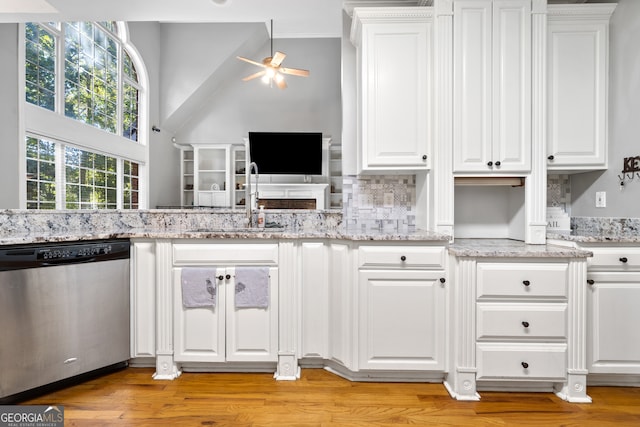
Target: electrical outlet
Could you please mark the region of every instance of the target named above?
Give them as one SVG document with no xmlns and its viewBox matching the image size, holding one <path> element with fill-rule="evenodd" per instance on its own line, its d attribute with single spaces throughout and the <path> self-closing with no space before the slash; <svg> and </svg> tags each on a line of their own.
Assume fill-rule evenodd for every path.
<svg viewBox="0 0 640 427">
<path fill-rule="evenodd" d="M 596 203 L 595 203 L 597 208 L 602 208 L 606 207 L 606 192 L 604 191 L 599 191 L 601 192 L 596 192 Z"/>
</svg>

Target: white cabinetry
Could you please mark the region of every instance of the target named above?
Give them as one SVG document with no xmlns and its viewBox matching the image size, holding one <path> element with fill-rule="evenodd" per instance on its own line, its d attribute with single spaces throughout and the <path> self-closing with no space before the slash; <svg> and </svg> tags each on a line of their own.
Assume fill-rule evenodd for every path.
<svg viewBox="0 0 640 427">
<path fill-rule="evenodd" d="M 439 246 L 384 245 L 386 246 L 361 245 L 358 252 L 359 280 L 358 318 L 359 322 L 358 334 L 359 370 L 423 370 L 440 371 L 445 369 L 445 306 L 446 294 L 445 247 Z"/>
<path fill-rule="evenodd" d="M 640 248 L 632 246 L 584 246 L 595 254 L 590 261 L 588 269 L 588 317 L 587 364 L 590 374 L 589 382 L 611 385 L 638 385 L 640 381 L 640 313 L 637 306 L 640 302 Z"/>
<path fill-rule="evenodd" d="M 615 8 L 615 4 L 583 4 L 579 5 L 551 5 L 548 10 L 548 131 L 547 144 L 548 170 L 579 171 L 602 169 L 607 169 L 607 127 L 608 45 L 609 19 Z"/>
<path fill-rule="evenodd" d="M 173 245 L 174 349 L 174 362 L 277 362 L 278 344 L 278 244 L 244 244 L 207 242 L 209 243 L 177 243 Z M 235 268 L 239 265 L 258 265 L 269 266 L 269 308 L 236 308 L 234 299 L 235 289 Z M 210 267 L 215 271 L 217 291 L 217 301 L 215 307 L 197 308 L 185 308 L 182 303 L 181 292 L 181 269 L 188 266 Z"/>
<path fill-rule="evenodd" d="M 453 55 L 454 65 L 453 88 L 454 116 L 453 143 L 454 173 L 523 173 L 531 170 L 531 51 L 531 0 L 456 0 L 454 4 L 453 33 Z"/>
<path fill-rule="evenodd" d="M 230 160 L 230 145 L 194 145 L 194 163 L 195 167 L 194 176 L 194 204 L 200 206 L 223 207 L 231 207 L 231 201 L 230 184 L 231 183 Z"/>
<path fill-rule="evenodd" d="M 193 149 L 185 148 L 180 148 L 181 158 L 181 166 L 180 164 L 181 172 L 181 206 L 186 207 L 194 205 L 194 153 Z"/>
<path fill-rule="evenodd" d="M 585 358 L 586 284 L 586 260 L 580 256 L 575 258 L 526 256 L 518 257 L 455 257 L 456 268 L 453 272 L 455 284 L 451 306 L 452 365 L 449 369 L 445 383 L 452 396 L 460 400 L 479 400 L 476 390 L 524 391 L 552 391 L 569 402 L 591 402 L 586 393 L 587 370 Z"/>
<path fill-rule="evenodd" d="M 400 7 L 386 8 L 354 8 L 351 41 L 357 48 L 358 90 L 358 172 L 426 170 L 430 167 L 430 156 L 432 141 L 432 125 L 433 13 L 432 8 L 420 7 L 404 8 Z"/>
<path fill-rule="evenodd" d="M 477 264 L 476 346 L 477 368 L 477 381 L 490 380 L 564 381 L 566 377 L 567 325 L 567 263 L 491 263 L 483 262 Z"/>
<path fill-rule="evenodd" d="M 155 339 L 156 335 L 156 271 L 155 240 L 136 239 L 131 241 L 131 357 L 135 359 L 155 357 L 156 353 Z"/>
<path fill-rule="evenodd" d="M 246 149 L 242 146 L 234 146 L 232 149 L 233 186 L 231 191 L 233 196 L 233 206 L 239 208 L 245 208 L 245 190 L 246 176 L 245 172 L 246 168 Z"/>
</svg>

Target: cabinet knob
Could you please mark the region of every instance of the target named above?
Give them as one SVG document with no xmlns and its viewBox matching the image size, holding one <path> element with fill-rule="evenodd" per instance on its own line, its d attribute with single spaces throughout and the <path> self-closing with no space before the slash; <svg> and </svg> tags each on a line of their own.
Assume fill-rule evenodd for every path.
<svg viewBox="0 0 640 427">
<path fill-rule="evenodd" d="M 589 285 L 594 285 L 595 283 L 596 282 L 592 279 L 588 279 L 587 282 Z"/>
<path fill-rule="evenodd" d="M 524 369 L 528 369 L 529 365 L 527 362 L 522 362 L 521 364 Z"/>
<path fill-rule="evenodd" d="M 422 158 L 423 160 L 427 160 L 427 155 L 423 155 Z"/>
<path fill-rule="evenodd" d="M 228 274 L 225 276 L 226 280 L 230 280 L 231 278 L 231 276 L 232 275 Z"/>
<path fill-rule="evenodd" d="M 623 263 L 627 263 L 628 261 L 627 257 L 622 257 L 618 259 L 620 260 L 619 261 Z"/>
<path fill-rule="evenodd" d="M 525 280 L 521 283 L 523 283 L 523 285 L 528 287 L 529 285 L 530 287 L 530 282 L 529 280 Z"/>
<path fill-rule="evenodd" d="M 446 281 L 446 279 L 445 278 L 441 278 L 439 279 L 440 283 L 444 284 Z"/>
<path fill-rule="evenodd" d="M 548 160 L 553 161 L 555 157 L 553 156 L 555 155 L 549 155 L 548 158 Z"/>
<path fill-rule="evenodd" d="M 222 275 L 220 275 L 216 278 L 219 278 L 217 279 L 221 281 L 224 280 L 224 276 Z"/>
<path fill-rule="evenodd" d="M 501 164 L 501 162 L 500 161 L 496 161 L 495 164 L 495 166 L 499 167 Z"/>
<path fill-rule="evenodd" d="M 487 162 L 487 166 L 492 167 L 493 166 L 493 162 L 492 161 L 488 161 L 490 162 Z"/>
<path fill-rule="evenodd" d="M 523 321 L 522 324 L 524 328 L 528 328 L 530 326 L 529 322 L 525 321 Z"/>
<path fill-rule="evenodd" d="M 401 261 L 404 261 L 402 262 L 406 261 L 406 255 L 405 257 L 404 255 L 400 257 Z"/>
</svg>

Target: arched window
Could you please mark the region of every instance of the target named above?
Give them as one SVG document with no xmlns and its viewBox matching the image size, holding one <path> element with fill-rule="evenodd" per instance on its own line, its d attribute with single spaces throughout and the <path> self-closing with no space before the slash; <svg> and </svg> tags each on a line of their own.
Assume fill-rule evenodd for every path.
<svg viewBox="0 0 640 427">
<path fill-rule="evenodd" d="M 148 157 L 147 136 L 141 130 L 140 124 L 147 122 L 144 116 L 147 109 L 144 103 L 146 80 L 144 66 L 135 49 L 127 40 L 127 26 L 121 22 L 66 22 L 62 23 L 28 23 L 24 25 L 25 133 L 24 146 L 26 173 L 24 206 L 29 209 L 134 209 L 146 207 L 146 168 Z"/>
</svg>

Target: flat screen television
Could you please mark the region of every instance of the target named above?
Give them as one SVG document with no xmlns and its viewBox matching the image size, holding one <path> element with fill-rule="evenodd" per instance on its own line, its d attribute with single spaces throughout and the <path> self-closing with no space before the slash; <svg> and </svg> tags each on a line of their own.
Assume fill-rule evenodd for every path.
<svg viewBox="0 0 640 427">
<path fill-rule="evenodd" d="M 322 132 L 249 132 L 249 151 L 250 161 L 256 163 L 259 175 L 266 174 L 318 175 L 322 175 Z"/>
</svg>

